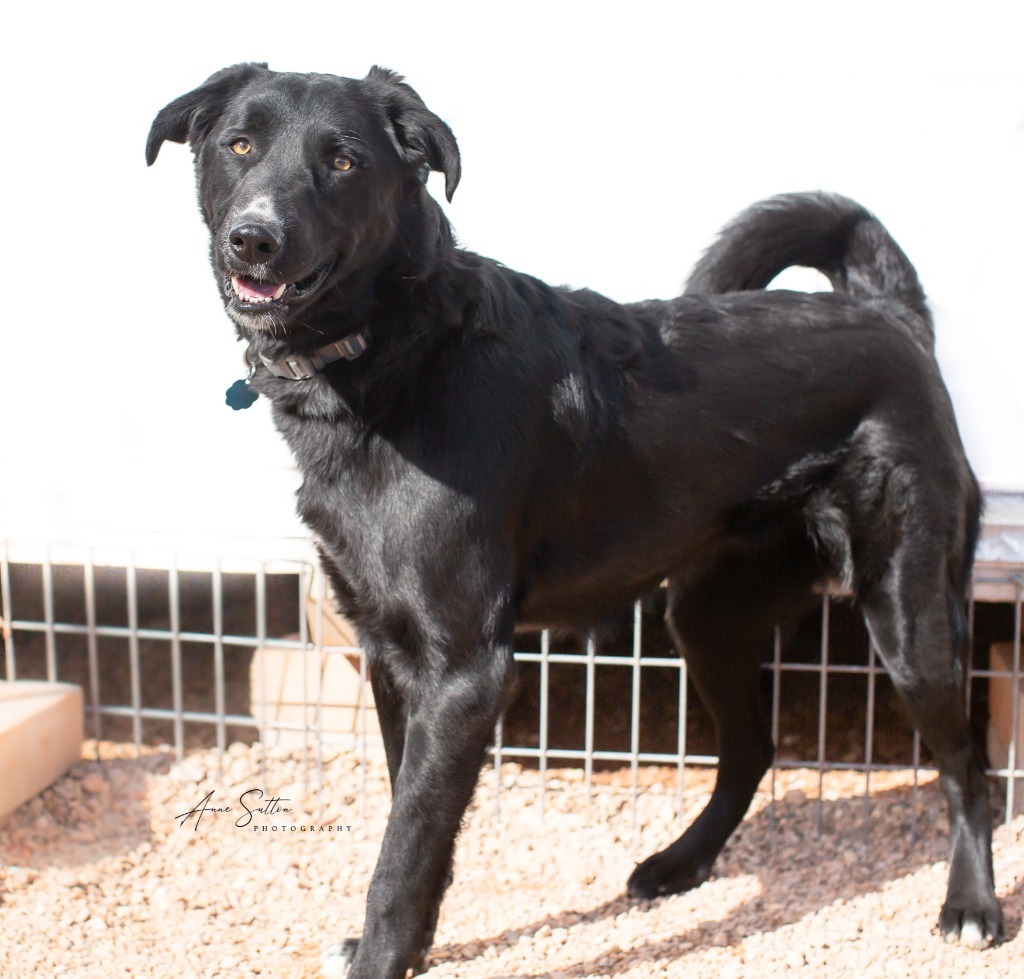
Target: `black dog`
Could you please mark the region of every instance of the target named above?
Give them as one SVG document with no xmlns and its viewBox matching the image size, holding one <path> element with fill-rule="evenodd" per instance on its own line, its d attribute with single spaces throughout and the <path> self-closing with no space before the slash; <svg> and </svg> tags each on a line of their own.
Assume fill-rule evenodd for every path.
<svg viewBox="0 0 1024 979">
<path fill-rule="evenodd" d="M 707 254 L 682 298 L 622 306 L 591 292 L 556 289 L 456 247 L 448 222 L 423 185 L 427 168 L 444 173 L 449 200 L 459 181 L 460 158 L 451 131 L 396 74 L 374 67 L 364 80 L 274 72 L 252 63 L 225 69 L 157 114 L 146 149 L 152 164 L 164 139 L 192 144 L 201 209 L 211 234 L 211 257 L 227 312 L 248 344 L 252 389 L 273 399 L 274 417 L 305 474 L 297 506 L 315 535 L 341 610 L 356 623 L 368 656 L 395 797 L 350 975 L 381 979 L 423 968 L 451 867 L 454 841 L 497 719 L 514 683 L 513 630 L 518 622 L 586 628 L 668 579 L 669 626 L 717 728 L 721 762 L 712 801 L 681 838 L 637 867 L 628 888 L 642 898 L 680 891 L 703 882 L 774 756 L 759 692 L 759 639 L 804 611 L 816 585 L 831 579 L 851 589 L 910 715 L 936 758 L 948 801 L 953 843 L 948 894 L 938 922 L 945 938 L 983 946 L 999 938 L 1002 915 L 994 893 L 987 786 L 964 717 L 964 599 L 979 522 L 979 495 L 932 352 L 932 324 L 915 271 L 878 221 L 851 201 L 821 194 L 782 196 L 742 214 Z M 793 263 L 819 268 L 836 291 L 815 296 L 758 290 Z"/>
</svg>

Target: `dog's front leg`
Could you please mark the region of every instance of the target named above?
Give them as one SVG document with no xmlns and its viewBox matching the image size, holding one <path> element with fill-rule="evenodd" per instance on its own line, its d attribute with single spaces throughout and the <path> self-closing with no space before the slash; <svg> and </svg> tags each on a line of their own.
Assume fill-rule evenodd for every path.
<svg viewBox="0 0 1024 979">
<path fill-rule="evenodd" d="M 473 794 L 488 742 L 505 702 L 513 672 L 510 634 L 508 640 L 468 654 L 436 656 L 436 668 L 419 671 L 413 689 L 405 691 L 405 734 L 400 764 L 394 779 L 392 810 L 368 894 L 365 927 L 349 971 L 349 979 L 404 979 L 409 968 L 422 971 L 435 926 L 439 904 L 449 881 L 454 843 L 464 812 Z"/>
<path fill-rule="evenodd" d="M 407 708 L 402 694 L 387 669 L 386 660 L 377 657 L 377 664 L 370 672 L 370 678 L 378 720 L 384 745 L 392 791 L 394 793 L 404 750 Z"/>
</svg>

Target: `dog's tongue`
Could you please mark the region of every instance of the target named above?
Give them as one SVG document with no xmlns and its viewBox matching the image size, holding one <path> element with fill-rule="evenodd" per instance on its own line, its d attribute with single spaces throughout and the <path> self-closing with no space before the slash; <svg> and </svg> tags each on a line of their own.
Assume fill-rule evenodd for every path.
<svg viewBox="0 0 1024 979">
<path fill-rule="evenodd" d="M 243 298 L 279 298 L 283 293 L 286 287 L 285 283 L 278 284 L 258 281 L 248 277 L 240 276 L 235 278 L 235 285 L 237 293 Z"/>
</svg>

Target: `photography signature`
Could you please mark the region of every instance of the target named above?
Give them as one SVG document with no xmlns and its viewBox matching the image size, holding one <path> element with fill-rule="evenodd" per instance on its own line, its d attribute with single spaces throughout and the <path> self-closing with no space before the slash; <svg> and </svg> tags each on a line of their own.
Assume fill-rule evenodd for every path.
<svg viewBox="0 0 1024 979">
<path fill-rule="evenodd" d="M 274 795 L 266 799 L 262 789 L 248 789 L 239 796 L 238 803 L 244 811 L 235 821 L 236 827 L 245 828 L 251 824 L 256 813 L 268 816 L 291 813 L 292 808 L 283 804 L 291 800 Z M 201 819 L 206 814 L 232 813 L 238 810 L 233 805 L 217 806 L 211 804 L 215 790 L 212 790 L 190 810 L 174 817 L 180 828 L 185 826 L 190 820 L 195 819 L 193 830 L 198 830 Z"/>
</svg>

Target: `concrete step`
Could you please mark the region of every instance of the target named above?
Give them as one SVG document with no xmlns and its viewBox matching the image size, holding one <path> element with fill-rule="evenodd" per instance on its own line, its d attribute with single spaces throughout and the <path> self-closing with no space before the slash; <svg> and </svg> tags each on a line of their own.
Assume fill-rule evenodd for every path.
<svg viewBox="0 0 1024 979">
<path fill-rule="evenodd" d="M 81 688 L 72 684 L 25 680 L 0 682 L 0 819 L 39 793 L 66 772 L 80 757 L 83 728 L 83 697 Z"/>
</svg>

